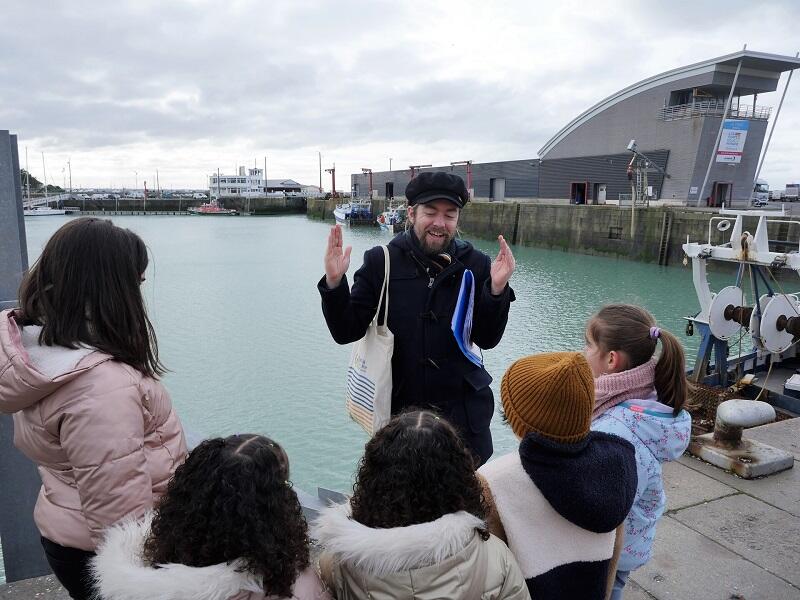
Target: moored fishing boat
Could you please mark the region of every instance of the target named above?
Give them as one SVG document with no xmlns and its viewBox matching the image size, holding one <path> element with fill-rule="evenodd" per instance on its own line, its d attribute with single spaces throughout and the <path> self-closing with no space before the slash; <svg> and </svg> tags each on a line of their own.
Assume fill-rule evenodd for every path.
<svg viewBox="0 0 800 600">
<path fill-rule="evenodd" d="M 748 479 L 765 476 L 794 466 L 792 455 L 742 435 L 742 430 L 778 420 L 800 416 L 800 358 L 796 349 L 800 339 L 800 299 L 797 294 L 782 289 L 800 270 L 799 240 L 771 240 L 768 236 L 768 224 L 774 232 L 799 222 L 788 219 L 784 211 L 748 210 L 728 210 L 723 207 L 718 216 L 710 217 L 707 242 L 688 242 L 682 246 L 687 260 L 691 258 L 694 285 L 700 306 L 699 313 L 687 317 L 686 335 L 700 334 L 701 338 L 694 366 L 686 371 L 693 383 L 693 436 L 688 451 L 701 459 Z M 736 266 L 735 282 L 716 292 L 711 291 L 707 276 L 707 261 L 725 262 Z M 754 235 L 744 228 L 745 219 L 758 219 Z"/>
<path fill-rule="evenodd" d="M 390 206 L 389 209 L 380 214 L 377 219 L 377 223 L 381 229 L 380 230 L 394 232 L 396 227 L 396 226 L 404 224 L 406 213 L 403 206 Z"/>
<path fill-rule="evenodd" d="M 351 203 L 344 203 L 336 206 L 333 212 L 335 218 L 337 223 L 342 224 L 347 224 L 350 217 L 351 211 Z"/>
<path fill-rule="evenodd" d="M 204 203 L 198 207 L 191 207 L 187 209 L 188 214 L 203 216 L 234 216 L 240 214 L 236 209 L 228 209 L 220 206 L 216 200 L 211 200 L 210 202 Z"/>
</svg>

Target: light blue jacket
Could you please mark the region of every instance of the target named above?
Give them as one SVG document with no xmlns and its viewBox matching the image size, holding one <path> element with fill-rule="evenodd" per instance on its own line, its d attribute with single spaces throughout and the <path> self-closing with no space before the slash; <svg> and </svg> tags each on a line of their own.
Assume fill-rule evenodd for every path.
<svg viewBox="0 0 800 600">
<path fill-rule="evenodd" d="M 651 558 L 656 525 L 666 507 L 666 498 L 663 487 L 661 463 L 677 459 L 687 448 L 691 433 L 691 416 L 684 410 L 674 417 L 672 408 L 656 401 L 658 396 L 654 393 L 646 399 L 625 401 L 613 407 L 592 421 L 591 429 L 617 435 L 633 444 L 636 454 L 638 484 L 633 506 L 625 522 L 625 539 L 617 569 L 621 571 L 631 571 L 644 565 Z"/>
</svg>

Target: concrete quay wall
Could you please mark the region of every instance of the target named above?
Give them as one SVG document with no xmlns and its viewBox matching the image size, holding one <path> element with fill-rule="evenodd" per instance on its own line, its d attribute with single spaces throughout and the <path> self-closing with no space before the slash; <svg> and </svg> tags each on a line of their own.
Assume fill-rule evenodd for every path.
<svg viewBox="0 0 800 600">
<path fill-rule="evenodd" d="M 64 201 L 64 208 L 79 208 L 82 212 L 99 211 L 140 212 L 145 211 L 149 214 L 155 212 L 173 212 L 186 211 L 187 208 L 199 206 L 208 200 L 185 198 L 176 198 L 162 199 L 150 198 L 145 201 L 141 199 L 122 198 L 117 200 L 70 200 Z M 306 212 L 306 198 L 298 197 L 272 198 L 260 198 L 222 197 L 219 201 L 220 205 L 226 208 L 232 208 L 242 211 L 248 210 L 254 214 L 279 214 L 302 213 Z"/>
<path fill-rule="evenodd" d="M 465 237 L 493 239 L 502 234 L 509 243 L 525 246 L 558 249 L 571 252 L 625 258 L 633 260 L 663 264 L 676 264 L 684 258 L 682 246 L 686 241 L 705 242 L 709 239 L 709 220 L 719 214 L 713 209 L 703 209 L 681 206 L 656 206 L 636 208 L 635 223 L 631 236 L 631 208 L 612 205 L 572 205 L 562 202 L 494 202 L 477 200 L 468 204 L 461 214 L 459 228 Z M 793 236 L 796 241 L 797 229 L 786 223 L 769 223 L 768 236 L 776 251 L 797 250 L 797 244 L 789 241 Z M 333 220 L 333 211 L 337 204 L 347 200 L 331 199 L 309 199 L 307 203 L 307 215 L 314 219 Z M 712 243 L 719 244 L 728 242 L 732 231 L 719 232 L 715 226 L 720 221 L 715 221 L 710 229 Z M 372 200 L 373 216 L 386 210 L 386 200 Z M 754 233 L 757 223 L 756 218 L 745 218 L 744 229 Z M 730 217 L 731 226 L 736 218 Z"/>
<path fill-rule="evenodd" d="M 659 262 L 663 237 L 667 238 L 665 253 L 661 260 L 668 263 L 683 259 L 682 246 L 688 235 L 692 241 L 706 240 L 710 213 L 676 208 L 637 208 L 634 228 L 631 236 L 631 209 L 605 205 L 577 205 L 529 203 L 476 202 L 470 204 L 461 214 L 460 227 L 467 237 L 493 238 L 501 234 L 511 243 L 526 246 L 547 248 L 587 254 L 621 257 L 646 262 Z"/>
</svg>

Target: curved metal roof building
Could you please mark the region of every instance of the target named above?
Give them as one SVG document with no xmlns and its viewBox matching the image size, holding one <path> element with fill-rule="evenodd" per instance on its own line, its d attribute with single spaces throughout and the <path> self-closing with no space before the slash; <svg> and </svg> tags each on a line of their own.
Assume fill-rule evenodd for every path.
<svg viewBox="0 0 800 600">
<path fill-rule="evenodd" d="M 686 199 L 690 205 L 711 197 L 712 203 L 748 200 L 750 196 L 752 183 L 771 111 L 770 107 L 758 105 L 759 94 L 776 91 L 781 73 L 800 67 L 799 58 L 743 50 L 732 54 L 671 70 L 631 85 L 602 100 L 575 118 L 553 136 L 541 149 L 540 197 L 563 197 L 565 180 L 599 182 L 598 177 L 608 179 L 601 182 L 613 188 L 626 187 L 619 171 L 608 167 L 615 162 L 614 155 L 622 155 L 616 162 L 621 161 L 630 140 L 635 139 L 638 147 L 669 173 L 670 178 L 654 177 L 660 198 Z M 727 119 L 743 122 L 735 126 L 746 132 L 743 149 L 737 161 L 714 163 L 702 200 L 698 196 L 714 146 L 725 106 L 740 60 L 741 65 Z M 592 186 L 587 186 L 587 193 L 591 199 Z"/>
</svg>

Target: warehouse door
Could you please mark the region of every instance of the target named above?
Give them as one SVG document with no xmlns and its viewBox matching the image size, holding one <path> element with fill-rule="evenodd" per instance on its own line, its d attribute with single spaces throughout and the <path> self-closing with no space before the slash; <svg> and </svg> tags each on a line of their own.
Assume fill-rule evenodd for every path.
<svg viewBox="0 0 800 600">
<path fill-rule="evenodd" d="M 570 199 L 571 203 L 576 204 L 586 204 L 588 183 L 586 182 L 572 182 L 570 185 Z"/>
<path fill-rule="evenodd" d="M 732 182 L 714 182 L 713 184 L 710 199 L 710 206 L 720 207 L 724 202 L 728 208 L 731 206 L 732 194 Z"/>
<path fill-rule="evenodd" d="M 386 182 L 385 185 L 385 198 L 390 199 L 394 197 L 393 190 L 393 182 Z"/>
<path fill-rule="evenodd" d="M 505 178 L 490 178 L 490 199 L 494 201 L 503 201 L 505 197 Z"/>
</svg>

